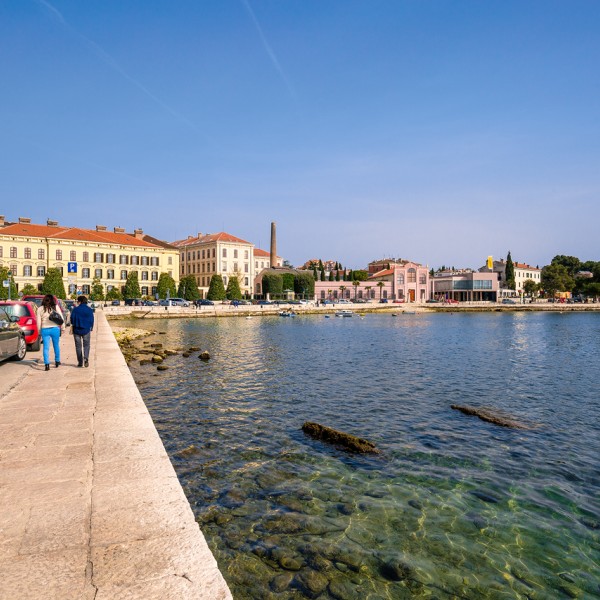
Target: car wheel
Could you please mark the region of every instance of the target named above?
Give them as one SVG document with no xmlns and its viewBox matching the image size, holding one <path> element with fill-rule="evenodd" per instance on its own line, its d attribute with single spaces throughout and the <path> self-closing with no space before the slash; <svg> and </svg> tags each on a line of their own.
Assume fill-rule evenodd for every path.
<svg viewBox="0 0 600 600">
<path fill-rule="evenodd" d="M 20 336 L 19 341 L 19 343 L 17 353 L 12 357 L 11 358 L 12 360 L 19 361 L 24 359 L 27 351 L 27 346 L 24 338 Z"/>
<path fill-rule="evenodd" d="M 40 349 L 40 339 L 38 336 L 38 339 L 30 345 L 30 350 L 33 351 L 39 351 Z"/>
</svg>

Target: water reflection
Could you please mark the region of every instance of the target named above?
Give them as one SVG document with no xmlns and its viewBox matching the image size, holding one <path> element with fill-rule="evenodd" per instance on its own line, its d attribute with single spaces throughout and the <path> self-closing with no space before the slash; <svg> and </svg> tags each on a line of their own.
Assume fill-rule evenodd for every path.
<svg viewBox="0 0 600 600">
<path fill-rule="evenodd" d="M 167 360 L 172 369 L 151 378 L 147 367 L 132 368 L 148 405 L 203 529 L 236 598 L 433 598 L 544 598 L 566 596 L 599 597 L 599 410 L 594 369 L 600 355 L 598 315 L 570 315 L 439 315 L 369 316 L 364 319 L 278 318 L 153 322 L 148 325 L 167 332 L 157 338 L 171 346 L 206 348 L 213 358 L 207 363 L 178 355 Z M 304 420 L 313 420 L 374 440 L 384 453 L 377 457 L 356 457 L 305 437 L 299 428 Z M 494 406 L 535 425 L 530 431 L 499 428 L 448 409 L 452 402 Z M 178 453 L 193 444 L 199 451 L 186 457 Z"/>
</svg>

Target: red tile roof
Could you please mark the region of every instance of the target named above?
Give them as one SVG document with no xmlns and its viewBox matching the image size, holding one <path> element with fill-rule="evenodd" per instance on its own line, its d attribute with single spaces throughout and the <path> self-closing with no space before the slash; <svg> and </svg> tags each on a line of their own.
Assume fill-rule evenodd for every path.
<svg viewBox="0 0 600 600">
<path fill-rule="evenodd" d="M 17 223 L 0 228 L 0 235 L 10 235 L 28 237 L 34 237 L 69 240 L 92 242 L 104 244 L 110 244 L 154 248 L 158 247 L 156 245 L 127 233 L 116 233 L 105 231 L 97 231 L 78 228 L 56 227 L 44 225 L 28 224 Z"/>
<path fill-rule="evenodd" d="M 259 248 L 254 248 L 253 254 L 257 257 L 270 257 L 270 253 L 266 251 Z"/>
<path fill-rule="evenodd" d="M 392 275 L 394 274 L 394 270 L 392 269 L 386 269 L 375 273 L 370 277 L 371 279 L 376 278 Z"/>
<path fill-rule="evenodd" d="M 245 244 L 249 244 L 251 243 L 225 232 L 221 232 L 213 234 L 207 234 L 199 237 L 197 236 L 176 241 L 170 243 L 177 247 L 183 247 L 200 243 L 209 243 L 218 241 Z"/>
<path fill-rule="evenodd" d="M 520 263 L 516 262 L 517 263 L 514 263 L 515 268 L 531 270 L 541 270 L 536 267 L 533 267 L 529 265 L 524 263 Z"/>
</svg>

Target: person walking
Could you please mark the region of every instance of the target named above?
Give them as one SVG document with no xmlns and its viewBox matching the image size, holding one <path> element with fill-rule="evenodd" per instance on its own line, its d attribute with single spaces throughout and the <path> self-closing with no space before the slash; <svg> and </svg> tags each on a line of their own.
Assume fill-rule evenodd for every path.
<svg viewBox="0 0 600 600">
<path fill-rule="evenodd" d="M 37 321 L 38 329 L 41 333 L 43 345 L 43 358 L 46 372 L 50 367 L 49 355 L 50 347 L 50 343 L 52 343 L 54 354 L 56 368 L 60 367 L 60 337 L 65 328 L 64 321 L 64 316 L 59 305 L 57 304 L 53 295 L 49 294 L 44 296 L 41 305 L 37 312 Z"/>
<path fill-rule="evenodd" d="M 73 310 L 71 314 L 71 320 L 72 332 L 74 339 L 78 363 L 78 367 L 89 367 L 90 339 L 94 324 L 94 312 L 88 305 L 87 296 L 81 295 L 77 298 L 78 305 Z"/>
</svg>

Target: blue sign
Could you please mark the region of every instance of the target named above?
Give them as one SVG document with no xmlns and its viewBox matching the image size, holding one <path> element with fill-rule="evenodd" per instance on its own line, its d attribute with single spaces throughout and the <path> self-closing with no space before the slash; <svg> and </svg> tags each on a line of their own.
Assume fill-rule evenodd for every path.
<svg viewBox="0 0 600 600">
<path fill-rule="evenodd" d="M 77 262 L 68 262 L 68 273 L 77 273 Z"/>
</svg>

